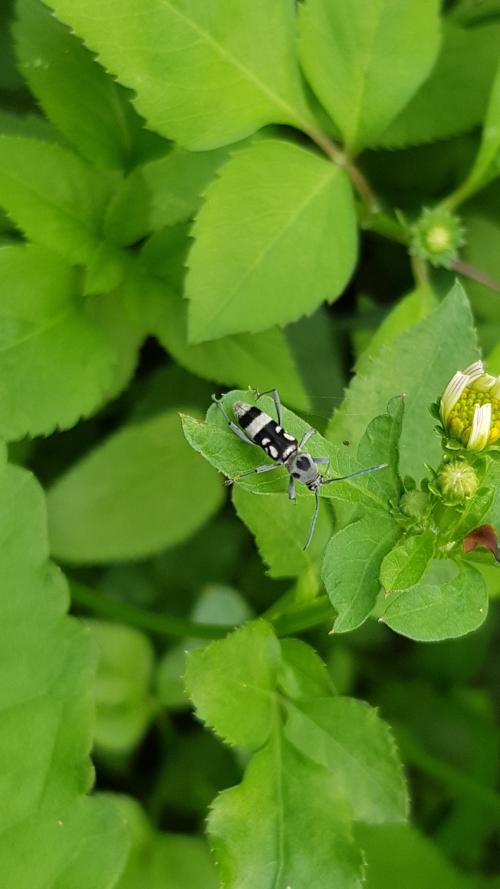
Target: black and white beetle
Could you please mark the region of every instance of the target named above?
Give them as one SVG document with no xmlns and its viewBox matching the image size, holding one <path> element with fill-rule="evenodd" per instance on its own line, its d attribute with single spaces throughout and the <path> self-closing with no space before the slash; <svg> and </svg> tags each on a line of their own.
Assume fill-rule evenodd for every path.
<svg viewBox="0 0 500 889">
<path fill-rule="evenodd" d="M 257 400 L 263 395 L 272 394 L 277 414 L 277 422 L 256 406 L 237 401 L 232 407 L 239 426 L 229 417 L 220 399 L 213 394 L 212 398 L 223 414 L 231 430 L 245 443 L 261 447 L 274 463 L 262 465 L 226 480 L 225 484 L 230 485 L 242 478 L 249 475 L 271 471 L 283 465 L 289 473 L 288 495 L 290 500 L 295 501 L 295 481 L 304 484 L 315 494 L 315 508 L 304 550 L 309 546 L 314 533 L 319 510 L 319 494 L 321 486 L 351 478 L 382 469 L 387 468 L 388 464 L 380 464 L 337 478 L 322 477 L 318 469 L 318 465 L 331 463 L 328 457 L 314 457 L 303 450 L 306 443 L 317 431 L 312 427 L 307 430 L 299 441 L 282 427 L 282 412 L 280 398 L 276 388 L 262 393 L 257 392 Z"/>
</svg>

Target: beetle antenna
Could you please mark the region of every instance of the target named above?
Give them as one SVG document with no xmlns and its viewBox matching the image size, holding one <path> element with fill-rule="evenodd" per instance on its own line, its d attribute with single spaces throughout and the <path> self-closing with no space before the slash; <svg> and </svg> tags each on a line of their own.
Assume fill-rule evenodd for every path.
<svg viewBox="0 0 500 889">
<path fill-rule="evenodd" d="M 320 484 L 324 485 L 345 480 L 366 474 L 371 472 L 380 470 L 388 468 L 389 464 L 385 463 L 384 464 L 380 464 L 348 474 L 348 475 L 340 477 L 328 479 L 322 479 Z"/>
</svg>

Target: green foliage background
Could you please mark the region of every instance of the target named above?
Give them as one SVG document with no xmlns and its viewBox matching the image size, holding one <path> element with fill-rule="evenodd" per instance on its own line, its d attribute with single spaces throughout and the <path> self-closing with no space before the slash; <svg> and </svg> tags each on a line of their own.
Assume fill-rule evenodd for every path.
<svg viewBox="0 0 500 889">
<path fill-rule="evenodd" d="M 5 0 L 0 11 L 0 668 L 0 875 L 4 889 L 355 889 L 359 887 L 496 889 L 499 875 L 499 574 L 490 552 L 462 555 L 462 537 L 485 521 L 500 529 L 498 463 L 484 461 L 478 497 L 447 526 L 413 528 L 399 508 L 400 497 L 439 463 L 441 447 L 429 409 L 456 370 L 483 356 L 491 373 L 500 373 L 500 2 L 496 0 L 83 0 Z M 224 405 L 256 399 L 250 387 L 281 392 L 285 428 L 299 437 L 312 424 L 311 453 L 329 458 L 335 476 L 383 462 L 389 469 L 324 488 L 315 538 L 304 553 L 313 500 L 305 491 L 290 505 L 283 473 L 248 477 L 228 491 L 222 478 L 255 467 L 264 459 L 230 433 L 210 394 L 224 391 Z M 412 244 L 412 227 L 424 209 L 459 213 L 466 242 L 437 267 Z"/>
</svg>

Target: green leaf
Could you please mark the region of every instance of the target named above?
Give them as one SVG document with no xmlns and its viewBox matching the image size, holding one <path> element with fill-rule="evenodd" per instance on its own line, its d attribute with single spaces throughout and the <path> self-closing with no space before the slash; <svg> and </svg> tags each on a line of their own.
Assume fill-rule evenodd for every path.
<svg viewBox="0 0 500 889">
<path fill-rule="evenodd" d="M 387 406 L 387 412 L 376 417 L 370 422 L 360 442 L 357 453 L 358 462 L 363 466 L 378 465 L 385 462 L 388 468 L 368 476 L 367 483 L 381 498 L 386 500 L 385 508 L 389 509 L 389 500 L 399 499 L 402 487 L 399 475 L 399 443 L 401 437 L 405 406 L 405 400 L 399 396 L 390 400 Z"/>
<path fill-rule="evenodd" d="M 245 444 L 230 429 L 216 404 L 209 408 L 206 423 L 187 416 L 182 417 L 183 430 L 188 442 L 218 469 L 231 478 L 240 473 L 262 464 L 265 458 L 261 449 Z M 387 494 L 384 484 L 380 485 L 376 478 L 378 472 L 324 486 L 320 491 L 321 496 L 338 499 L 385 511 L 388 509 Z M 316 432 L 310 446 L 311 453 L 315 456 L 327 456 L 330 460 L 330 474 L 340 477 L 368 467 L 361 464 L 343 449 L 332 444 Z M 284 467 L 278 467 L 276 472 L 249 476 L 238 481 L 238 485 L 247 490 L 262 494 L 280 493 L 287 490 L 288 474 Z M 306 422 L 284 407 L 282 412 L 284 428 L 299 440 L 310 427 Z M 256 403 L 255 393 L 250 390 L 243 391 L 233 390 L 222 398 L 227 415 L 232 415 L 232 405 L 238 400 L 252 404 Z M 258 406 L 272 416 L 275 410 L 272 399 L 266 396 L 258 401 Z M 297 495 L 310 498 L 310 493 L 301 485 L 297 485 Z"/>
<path fill-rule="evenodd" d="M 58 558 L 69 562 L 96 563 L 144 557 L 186 539 L 208 520 L 220 505 L 223 493 L 220 483 L 203 463 L 184 444 L 177 412 L 166 412 L 144 422 L 123 427 L 88 454 L 56 481 L 48 494 L 50 536 L 52 551 Z"/>
<path fill-rule="evenodd" d="M 101 220 L 115 181 L 114 175 L 93 169 L 79 157 L 63 147 L 40 140 L 4 135 L 0 135 L 0 204 L 24 233 L 34 241 L 61 253 L 67 260 L 76 263 L 87 263 L 99 245 Z"/>
<path fill-rule="evenodd" d="M 434 555 L 436 538 L 432 532 L 428 531 L 421 534 L 410 537 L 391 550 L 385 557 L 382 563 L 380 574 L 380 581 L 385 590 L 389 593 L 394 591 L 407 589 L 415 584 L 421 579 Z"/>
<path fill-rule="evenodd" d="M 457 370 L 466 366 L 478 356 L 478 347 L 469 304 L 461 286 L 457 283 L 437 309 L 429 317 L 401 335 L 394 343 L 375 356 L 353 380 L 347 392 L 344 403 L 329 425 L 328 437 L 358 442 L 367 420 L 383 410 L 388 400 L 398 394 L 405 394 L 405 413 L 400 444 L 400 467 L 402 476 L 408 474 L 418 479 L 424 475 L 424 463 L 438 464 L 441 452 L 439 439 L 433 430 L 434 422 L 429 413 L 429 407 L 443 391 L 448 382 Z"/>
<path fill-rule="evenodd" d="M 437 845 L 408 825 L 371 825 L 361 824 L 356 826 L 355 833 L 356 838 L 361 845 L 366 859 L 366 889 L 385 889 L 389 886 L 407 889 L 420 889 L 424 886 L 438 886 L 442 889 L 475 889 L 476 883 L 475 878 L 469 879 L 458 872 L 446 861 Z"/>
<path fill-rule="evenodd" d="M 190 301 L 189 316 L 189 339 L 196 343 L 228 334 L 263 330 L 275 324 L 285 324 L 313 311 L 323 300 L 333 301 L 343 290 L 352 272 L 356 259 L 356 216 L 351 188 L 345 172 L 338 166 L 310 151 L 284 140 L 267 139 L 239 152 L 223 167 L 219 177 L 208 187 L 205 203 L 198 215 L 193 230 L 195 243 L 189 256 L 186 295 Z"/>
<path fill-rule="evenodd" d="M 438 302 L 434 293 L 428 285 L 424 284 L 402 297 L 377 328 L 371 337 L 368 344 L 356 360 L 356 372 L 361 373 L 369 369 L 370 359 L 379 354 L 383 348 L 393 345 L 400 335 L 428 316 L 437 307 Z"/>
<path fill-rule="evenodd" d="M 56 428 L 70 428 L 80 417 L 90 414 L 114 385 L 117 355 L 113 345 L 115 329 L 106 331 L 87 309 L 86 303 L 78 293 L 76 273 L 56 256 L 40 246 L 4 246 L 0 251 L 0 274 L 3 284 L 0 300 L 0 428 L 2 436 L 12 440 L 27 435 L 47 434 Z M 135 353 L 135 344 L 127 340 L 128 369 Z M 100 307 L 93 307 L 91 312 L 100 312 Z"/>
<path fill-rule="evenodd" d="M 225 889 L 240 889 L 302 887 L 309 889 L 361 889 L 362 858 L 352 841 L 348 806 L 336 794 L 332 782 L 326 779 L 325 771 L 298 753 L 277 730 L 264 748 L 254 756 L 240 785 L 220 794 L 213 805 L 208 821 L 208 829 Z"/>
<path fill-rule="evenodd" d="M 346 632 L 354 629 L 364 622 L 374 607 L 380 587 L 379 578 L 381 562 L 400 536 L 401 529 L 390 515 L 368 510 L 363 517 L 337 532 L 332 537 L 325 551 L 322 568 L 322 576 L 326 591 L 337 613 L 333 628 L 334 632 Z"/>
<path fill-rule="evenodd" d="M 116 754 L 128 754 L 139 744 L 153 715 L 155 705 L 150 692 L 154 658 L 153 647 L 148 637 L 132 627 L 115 623 L 92 620 L 87 622 L 96 641 L 98 653 L 98 665 L 95 683 L 96 716 L 95 741 L 98 748 Z"/>
<path fill-rule="evenodd" d="M 332 523 L 331 516 L 325 504 L 321 504 L 318 522 L 310 547 L 304 551 L 314 508 L 314 496 L 300 498 L 292 503 L 285 494 L 271 494 L 260 498 L 237 485 L 233 491 L 233 501 L 238 515 L 254 535 L 261 556 L 268 565 L 270 577 L 292 577 L 300 575 L 304 570 L 317 563 L 324 548 L 332 533 Z"/>
<path fill-rule="evenodd" d="M 285 727 L 285 735 L 289 742 L 305 756 L 326 769 L 338 797 L 349 801 L 354 820 L 375 823 L 390 821 L 405 821 L 408 814 L 408 798 L 405 780 L 392 735 L 388 727 L 378 716 L 376 711 L 363 702 L 352 699 L 338 697 L 298 702 L 287 706 L 288 718 Z"/>
<path fill-rule="evenodd" d="M 428 75 L 436 59 L 440 37 L 439 0 L 408 0 L 404 3 L 394 0 L 354 0 L 308 0 L 302 8 L 300 20 L 300 37 L 301 59 L 306 75 L 318 97 L 337 125 L 350 152 L 357 152 L 377 142 L 382 133 L 405 105 Z"/>
<path fill-rule="evenodd" d="M 442 48 L 430 77 L 388 128 L 380 140 L 381 147 L 396 148 L 429 142 L 465 132 L 481 124 L 485 114 L 493 78 L 498 65 L 498 48 L 500 37 L 500 23 L 492 22 L 473 28 L 463 28 L 445 22 L 443 28 L 443 39 Z M 481 64 L 476 63 L 480 57 Z M 460 95 L 460 101 L 455 100 Z"/>
<path fill-rule="evenodd" d="M 17 16 L 13 28 L 13 32 L 20 71 L 48 117 L 71 144 L 93 164 L 113 168 L 125 167 L 131 162 L 135 139 L 141 123 L 134 111 L 125 92 L 94 60 L 92 55 L 70 31 L 55 18 L 40 0 L 18 0 L 16 7 Z"/>
<path fill-rule="evenodd" d="M 273 692 L 280 659 L 280 646 L 269 624 L 261 620 L 252 622 L 233 632 L 223 640 L 192 652 L 188 658 L 185 678 L 187 691 L 195 706 L 198 717 L 209 724 L 228 743 L 255 749 L 265 742 L 271 731 L 274 706 Z"/>
<path fill-rule="evenodd" d="M 292 0 L 254 0 L 250 7 L 244 0 L 235 0 L 230 4 L 209 4 L 204 0 L 153 0 L 139 17 L 133 0 L 112 0 L 104 5 L 98 0 L 51 0 L 50 5 L 61 19 L 68 22 L 98 56 L 101 63 L 137 94 L 136 105 L 151 128 L 191 149 L 205 150 L 242 139 L 268 123 L 280 123 L 306 127 L 311 125 L 311 117 L 304 98 L 294 43 L 295 6 Z"/>
<path fill-rule="evenodd" d="M 0 701 L 2 716 L 0 731 L 0 758 L 3 764 L 1 779 L 0 852 L 3 885 L 20 889 L 80 889 L 110 889 L 121 871 L 127 847 L 124 825 L 108 800 L 86 797 L 93 782 L 93 770 L 88 757 L 93 725 L 92 689 L 95 659 L 89 634 L 79 622 L 66 616 L 68 597 L 65 578 L 48 559 L 45 506 L 41 490 L 29 473 L 16 467 L 0 468 L 0 561 L 3 589 L 0 608 L 2 674 L 9 679 L 1 684 Z"/>
<path fill-rule="evenodd" d="M 3 135 L 20 136 L 64 144 L 64 140 L 53 126 L 43 117 L 37 113 L 20 114 L 2 109 L 0 111 L 0 133 Z"/>
<path fill-rule="evenodd" d="M 500 175 L 500 64 L 494 78 L 484 121 L 481 142 L 471 170 L 467 178 L 457 191 L 461 201 L 465 200 Z"/>
<path fill-rule="evenodd" d="M 114 889 L 184 889 L 217 889 L 215 870 L 211 862 L 207 846 L 202 838 L 180 834 L 169 834 L 155 831 L 136 801 L 128 797 L 108 794 L 126 822 L 132 834 L 131 848 L 125 868 Z"/>
<path fill-rule="evenodd" d="M 226 386 L 236 385 L 244 387 L 250 383 L 261 391 L 277 387 L 285 400 L 297 408 L 306 411 L 310 408 L 309 398 L 285 333 L 276 327 L 256 334 L 238 334 L 195 345 L 187 342 L 187 305 L 185 300 L 168 285 L 149 280 L 128 283 L 135 291 L 133 298 L 139 312 L 144 310 L 144 292 L 150 302 L 149 329 L 175 358 L 181 366 L 198 375 Z"/>
<path fill-rule="evenodd" d="M 307 700 L 313 698 L 329 696 L 334 691 L 331 679 L 325 664 L 313 648 L 299 639 L 285 639 L 280 641 L 282 656 L 282 661 L 277 679 L 278 685 L 287 697 L 293 700 Z"/>
<path fill-rule="evenodd" d="M 166 155 L 138 166 L 122 183 L 111 201 L 106 213 L 104 228 L 105 236 L 120 246 L 133 244 L 152 232 L 187 220 L 193 216 L 201 204 L 201 195 L 217 170 L 227 158 L 227 149 L 195 153 L 179 148 L 174 148 Z"/>
<path fill-rule="evenodd" d="M 449 560 L 432 561 L 427 572 L 417 584 L 390 599 L 381 620 L 398 633 L 418 641 L 438 641 L 443 639 L 459 637 L 479 627 L 486 618 L 488 607 L 488 598 L 484 582 L 479 572 L 468 563 L 458 564 Z"/>
</svg>

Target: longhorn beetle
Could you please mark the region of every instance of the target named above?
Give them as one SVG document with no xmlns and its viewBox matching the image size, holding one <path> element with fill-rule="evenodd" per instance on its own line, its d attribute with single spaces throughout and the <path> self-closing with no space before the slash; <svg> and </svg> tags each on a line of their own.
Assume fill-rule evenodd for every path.
<svg viewBox="0 0 500 889">
<path fill-rule="evenodd" d="M 246 471 L 226 480 L 225 484 L 230 485 L 246 476 L 271 471 L 282 465 L 286 468 L 289 474 L 288 495 L 290 500 L 295 501 L 295 482 L 297 481 L 307 486 L 315 495 L 315 507 L 304 551 L 308 548 L 313 536 L 319 511 L 319 493 L 322 486 L 386 468 L 389 464 L 380 464 L 337 478 L 322 477 L 317 467 L 321 464 L 330 464 L 329 457 L 314 457 L 303 450 L 304 446 L 317 431 L 312 427 L 307 430 L 299 441 L 282 427 L 282 409 L 278 391 L 273 389 L 260 393 L 256 390 L 257 400 L 264 395 L 272 394 L 277 416 L 277 422 L 258 407 L 238 401 L 234 403 L 233 410 L 239 426 L 229 417 L 220 399 L 213 395 L 212 399 L 221 411 L 231 430 L 244 442 L 261 448 L 275 462 L 261 465 L 252 470 Z"/>
</svg>

